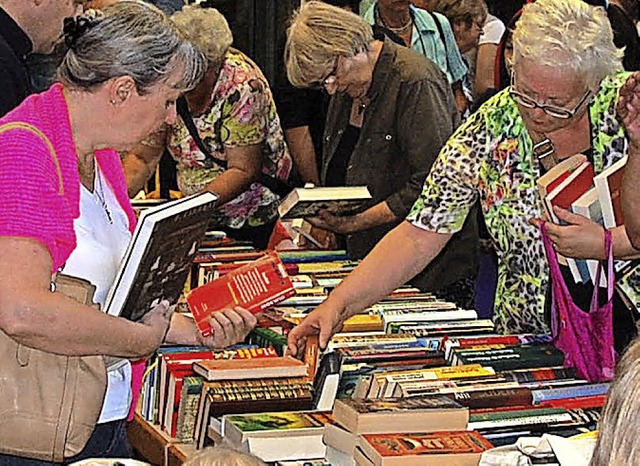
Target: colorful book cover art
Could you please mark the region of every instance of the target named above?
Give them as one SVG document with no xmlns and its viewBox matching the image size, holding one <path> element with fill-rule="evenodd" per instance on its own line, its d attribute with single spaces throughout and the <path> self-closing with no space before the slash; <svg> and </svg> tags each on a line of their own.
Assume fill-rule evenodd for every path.
<svg viewBox="0 0 640 466">
<path fill-rule="evenodd" d="M 450 454 L 480 453 L 494 446 L 476 431 L 450 431 L 443 432 L 412 434 L 366 434 L 362 436 L 382 457 L 417 455 Z"/>
<path fill-rule="evenodd" d="M 292 412 L 282 412 L 278 413 L 262 413 L 246 415 L 232 416 L 228 418 L 238 429 L 244 432 L 267 431 L 277 430 L 282 431 L 302 429 L 317 428 L 323 426 L 330 418 L 328 413 Z"/>
</svg>

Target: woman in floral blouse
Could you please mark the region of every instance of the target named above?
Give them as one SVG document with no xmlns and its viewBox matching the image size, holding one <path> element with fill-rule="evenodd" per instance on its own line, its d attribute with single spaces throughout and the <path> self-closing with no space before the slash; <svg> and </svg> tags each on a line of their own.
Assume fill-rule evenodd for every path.
<svg viewBox="0 0 640 466">
<path fill-rule="evenodd" d="M 441 152 L 425 182 L 423 191 L 405 222 L 387 235 L 352 274 L 289 335 L 290 348 L 295 353 L 309 334 L 319 333 L 322 346 L 344 320 L 380 299 L 434 258 L 455 232 L 459 231 L 471 206 L 479 197 L 488 229 L 494 241 L 500 261 L 494 316 L 497 329 L 505 333 L 548 332 L 544 311 L 548 269 L 538 228 L 532 220 L 542 217 L 542 205 L 536 189 L 536 181 L 548 167 L 578 152 L 587 153 L 597 174 L 625 155 L 628 145 L 624 127 L 616 115 L 618 92 L 629 76 L 615 73 L 621 68 L 622 51 L 615 48 L 609 23 L 605 11 L 577 0 L 540 0 L 526 6 L 514 35 L 514 73 L 511 87 L 493 97 L 458 128 Z M 558 209 L 555 214 L 569 225 L 548 224 L 548 232 L 558 252 L 569 257 L 604 259 L 603 228 L 583 217 Z M 615 258 L 629 257 L 636 254 L 622 226 L 612 230 Z M 627 311 L 625 326 L 627 342 L 636 330 Z"/>
<path fill-rule="evenodd" d="M 130 156 L 125 160 L 129 184 L 133 191 L 144 182 L 155 167 L 165 146 L 177 162 L 177 175 L 179 187 L 184 196 L 207 190 L 219 195 L 221 205 L 214 220 L 215 226 L 226 230 L 229 235 L 237 239 L 250 240 L 258 248 L 265 248 L 277 218 L 278 195 L 257 180 L 262 172 L 272 179 L 287 180 L 293 162 L 286 146 L 269 85 L 257 65 L 241 52 L 230 48 L 233 38 L 226 20 L 216 9 L 190 5 L 171 17 L 184 35 L 202 51 L 209 64 L 205 77 L 195 89 L 186 95 L 189 109 L 201 140 L 209 153 L 203 153 L 182 120 L 158 133 L 135 151 L 135 157 Z"/>
</svg>

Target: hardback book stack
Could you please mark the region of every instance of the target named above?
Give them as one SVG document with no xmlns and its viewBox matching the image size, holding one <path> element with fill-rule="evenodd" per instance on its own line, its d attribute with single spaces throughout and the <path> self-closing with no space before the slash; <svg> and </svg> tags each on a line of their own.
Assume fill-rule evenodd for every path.
<svg viewBox="0 0 640 466">
<path fill-rule="evenodd" d="M 263 348 L 244 346 L 222 351 L 212 351 L 203 347 L 172 346 L 159 348 L 155 357 L 150 360 L 143 382 L 142 391 L 137 407 L 137 411 L 143 419 L 157 425 L 171 437 L 184 442 L 192 441 L 194 437 L 195 417 L 202 389 L 202 377 L 197 376 L 194 370 L 194 363 L 207 360 L 238 359 L 259 359 L 276 358 L 277 354 L 273 348 Z"/>
<path fill-rule="evenodd" d="M 377 399 L 353 399 L 337 400 L 333 412 L 334 423 L 329 423 L 325 426 L 324 439 L 327 446 L 327 459 L 333 464 L 347 465 L 388 464 L 406 464 L 402 461 L 415 461 L 407 464 L 436 464 L 435 461 L 443 461 L 442 450 L 436 453 L 435 448 L 430 452 L 426 450 L 418 454 L 416 447 L 421 442 L 420 438 L 430 438 L 433 443 L 455 443 L 455 438 L 463 437 L 479 444 L 476 452 L 469 456 L 467 451 L 463 457 L 467 460 L 475 459 L 476 463 L 468 462 L 459 464 L 477 464 L 481 453 L 492 445 L 476 433 L 467 431 L 469 414 L 468 409 L 445 396 L 428 396 L 424 397 Z M 447 464 L 455 464 L 463 459 L 462 452 L 448 451 Z M 390 443 L 406 444 L 404 449 L 395 447 L 381 448 L 384 443 L 390 447 Z"/>
<path fill-rule="evenodd" d="M 331 413 L 326 411 L 286 411 L 281 412 L 266 412 L 251 414 L 227 415 L 223 417 L 222 430 L 225 440 L 233 447 L 253 454 L 268 462 L 312 460 L 325 457 L 325 446 L 322 440 L 325 425 L 332 422 Z"/>
<path fill-rule="evenodd" d="M 233 414 L 298 410 L 307 410 L 312 408 L 312 382 L 308 374 L 308 365 L 289 356 L 264 359 L 244 360 L 204 360 L 194 364 L 194 371 L 203 377 L 204 381 L 195 421 L 195 438 L 198 446 L 204 446 L 211 425 L 221 436 L 220 425 L 222 415 Z"/>
</svg>

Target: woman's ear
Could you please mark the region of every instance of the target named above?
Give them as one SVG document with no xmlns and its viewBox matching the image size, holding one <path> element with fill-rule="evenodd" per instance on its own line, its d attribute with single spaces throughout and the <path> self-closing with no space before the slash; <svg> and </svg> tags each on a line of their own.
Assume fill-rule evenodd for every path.
<svg viewBox="0 0 640 466">
<path fill-rule="evenodd" d="M 137 93 L 135 82 L 131 76 L 121 76 L 114 79 L 110 87 L 110 101 L 112 105 L 119 105 L 124 103 L 133 96 L 134 93 Z"/>
</svg>

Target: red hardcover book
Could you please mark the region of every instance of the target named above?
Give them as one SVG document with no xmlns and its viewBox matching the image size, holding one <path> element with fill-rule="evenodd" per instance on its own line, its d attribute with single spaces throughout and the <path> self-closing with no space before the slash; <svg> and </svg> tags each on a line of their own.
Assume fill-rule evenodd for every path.
<svg viewBox="0 0 640 466">
<path fill-rule="evenodd" d="M 232 271 L 220 278 L 196 288 L 187 294 L 186 299 L 199 329 L 204 336 L 211 336 L 212 330 L 209 324 L 209 319 L 212 313 L 229 307 L 241 306 L 253 313 L 257 313 L 295 294 L 295 289 L 277 253 L 272 252 L 256 260 Z"/>
<path fill-rule="evenodd" d="M 360 437 L 359 446 L 364 454 L 377 466 L 415 466 L 441 466 L 445 464 L 460 466 L 476 466 L 483 452 L 494 446 L 476 431 L 445 431 L 437 432 L 413 434 L 365 434 Z"/>
<path fill-rule="evenodd" d="M 553 212 L 552 206 L 557 206 L 569 210 L 574 202 L 594 186 L 594 177 L 595 175 L 593 167 L 589 162 L 585 162 L 577 168 L 564 180 L 550 192 L 549 192 L 544 200 L 549 216 L 555 223 L 559 223 L 559 220 Z"/>
</svg>

